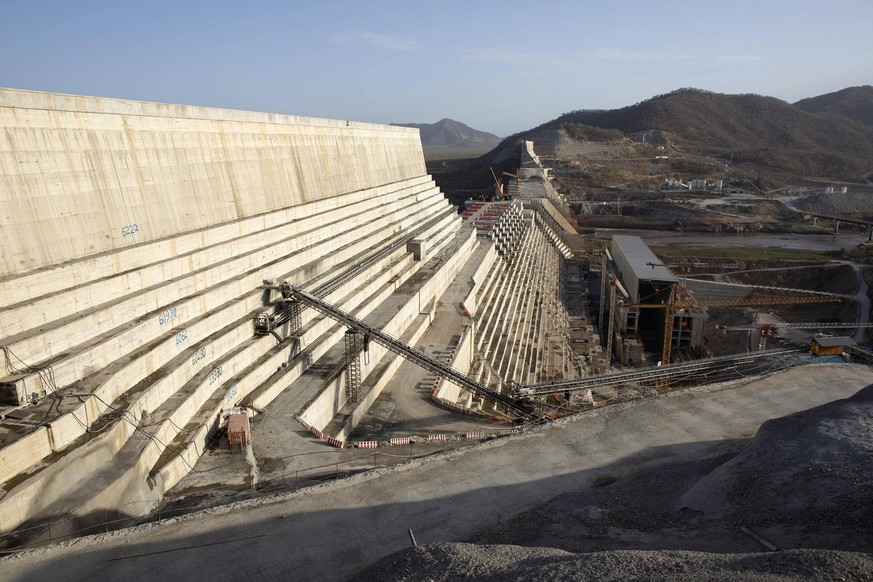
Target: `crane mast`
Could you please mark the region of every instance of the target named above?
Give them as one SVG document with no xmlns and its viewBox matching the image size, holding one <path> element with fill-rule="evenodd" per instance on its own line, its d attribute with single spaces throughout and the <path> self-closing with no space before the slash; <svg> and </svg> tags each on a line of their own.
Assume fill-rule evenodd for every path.
<svg viewBox="0 0 873 582">
<path fill-rule="evenodd" d="M 754 306 L 763 306 L 805 304 L 828 302 L 838 302 L 842 300 L 840 296 L 828 294 L 820 294 L 804 296 L 767 296 L 756 298 L 718 300 L 695 300 L 688 297 L 684 292 L 680 298 L 680 285 L 674 284 L 670 286 L 668 300 L 662 304 L 650 304 L 620 305 L 624 309 L 665 309 L 661 365 L 670 365 L 672 357 L 672 340 L 675 311 L 699 307 Z M 666 392 L 669 372 L 660 379 L 659 392 Z"/>
</svg>

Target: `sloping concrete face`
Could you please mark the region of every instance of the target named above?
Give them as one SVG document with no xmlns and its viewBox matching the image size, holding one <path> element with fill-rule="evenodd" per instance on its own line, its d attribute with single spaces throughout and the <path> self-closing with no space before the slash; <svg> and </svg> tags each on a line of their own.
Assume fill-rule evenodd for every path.
<svg viewBox="0 0 873 582">
<path fill-rule="evenodd" d="M 471 261 L 483 261 L 463 309 L 481 331 L 458 329 L 462 353 L 454 364 L 470 369 L 475 349 L 487 355 L 487 369 L 473 372 L 527 381 L 552 376 L 559 353 L 541 338 L 562 330 L 557 266 L 564 249 L 541 209 L 514 201 L 507 219 L 493 222 L 490 234 L 464 222 L 426 172 L 417 130 L 339 121 L 0 89 L 0 367 L 0 395 L 8 406 L 0 417 L 0 534 L 16 529 L 36 541 L 97 525 L 110 514 L 143 515 L 191 470 L 221 424 L 223 412 L 238 406 L 265 412 L 279 398 L 289 417 L 326 442 L 341 445 L 397 369 L 392 354 L 374 345 L 361 369 L 361 390 L 345 387 L 344 327 L 311 309 L 297 311 L 263 283 L 287 280 L 411 345 L 427 330 L 445 291 Z M 289 317 L 271 334 L 256 333 L 252 320 L 261 315 Z M 455 392 L 446 404 L 454 410 L 472 407 L 470 394 Z M 484 243 L 495 250 L 477 252 Z"/>
<path fill-rule="evenodd" d="M 418 131 L 414 129 L 334 120 L 4 89 L 0 89 L 0 206 L 4 211 L 0 215 L 0 278 L 42 268 L 292 206 L 426 175 Z"/>
<path fill-rule="evenodd" d="M 256 336 L 251 322 L 256 314 L 282 307 L 260 287 L 266 280 L 285 280 L 314 289 L 343 309 L 363 316 L 402 287 L 408 297 L 439 295 L 444 268 L 464 261 L 475 238 L 426 173 L 418 130 L 341 121 L 0 89 L 0 347 L 0 392 L 9 406 L 0 423 L 0 531 L 67 516 L 94 516 L 126 506 L 125 512 L 143 513 L 192 467 L 219 424 L 222 410 L 238 405 L 265 406 L 282 391 L 291 391 L 304 404 L 331 388 L 331 378 L 297 380 L 308 371 L 326 369 L 324 360 L 342 337 L 342 328 L 310 310 L 302 314 L 299 330 Z M 412 240 L 420 241 L 436 257 L 423 266 L 407 248 Z M 400 337 L 420 312 L 417 300 L 393 331 Z M 331 405 L 321 411 L 328 421 L 344 404 L 345 393 L 332 394 Z"/>
</svg>

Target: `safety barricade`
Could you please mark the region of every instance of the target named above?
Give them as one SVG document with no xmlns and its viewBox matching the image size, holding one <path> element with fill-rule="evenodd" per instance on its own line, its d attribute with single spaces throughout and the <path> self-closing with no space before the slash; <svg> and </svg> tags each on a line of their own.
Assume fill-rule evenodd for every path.
<svg viewBox="0 0 873 582">
<path fill-rule="evenodd" d="M 379 441 L 359 441 L 354 444 L 354 448 L 379 448 Z"/>
</svg>

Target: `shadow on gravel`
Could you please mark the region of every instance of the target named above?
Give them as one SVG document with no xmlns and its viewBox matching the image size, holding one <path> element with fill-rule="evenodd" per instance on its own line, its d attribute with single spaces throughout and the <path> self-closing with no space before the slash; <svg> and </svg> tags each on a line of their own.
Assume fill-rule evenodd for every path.
<svg viewBox="0 0 873 582">
<path fill-rule="evenodd" d="M 92 542 L 84 540 L 0 561 L 0 578 L 5 580 L 80 579 L 138 580 L 144 577 L 169 580 L 270 579 L 343 580 L 385 556 L 410 546 L 410 529 L 419 544 L 466 541 L 560 548 L 576 552 L 622 549 L 689 550 L 726 553 L 763 551 L 761 545 L 737 528 L 746 526 L 781 550 L 808 548 L 873 552 L 873 490 L 870 425 L 873 391 L 873 385 L 851 397 L 766 422 L 753 440 L 706 441 L 654 447 L 595 466 L 583 444 L 555 439 L 556 456 L 525 457 L 529 466 L 492 468 L 492 478 L 506 483 L 482 488 L 482 477 L 470 469 L 497 452 L 485 446 L 470 457 L 467 450 L 360 475 L 298 493 L 242 503 L 106 536 Z M 545 432 L 493 445 L 497 447 L 528 447 Z M 529 479 L 540 470 L 548 477 Z"/>
</svg>

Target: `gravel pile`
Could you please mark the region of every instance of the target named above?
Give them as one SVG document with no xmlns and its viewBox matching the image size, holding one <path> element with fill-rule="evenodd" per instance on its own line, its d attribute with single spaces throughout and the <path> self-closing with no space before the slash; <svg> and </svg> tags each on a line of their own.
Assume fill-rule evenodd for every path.
<svg viewBox="0 0 873 582">
<path fill-rule="evenodd" d="M 794 550 L 776 553 L 734 554 L 719 554 L 679 551 L 623 551 L 581 554 L 574 554 L 550 548 L 530 548 L 515 546 L 482 546 L 470 544 L 430 544 L 395 553 L 376 563 L 353 578 L 354 582 L 369 582 L 373 580 L 384 582 L 435 582 L 471 579 L 481 582 L 550 582 L 564 580 L 630 581 L 634 580 L 687 582 L 725 580 L 744 582 L 771 582 L 791 580 L 826 581 L 842 580 L 861 581 L 873 580 L 873 559 L 867 554 L 819 550 Z"/>
<path fill-rule="evenodd" d="M 794 203 L 796 207 L 807 211 L 828 214 L 840 214 L 867 213 L 871 212 L 870 193 L 849 193 L 817 193 L 799 200 Z"/>
<path fill-rule="evenodd" d="M 705 512 L 706 517 L 745 525 L 763 532 L 773 531 L 787 547 L 796 547 L 800 544 L 829 548 L 873 551 L 873 386 L 868 386 L 852 397 L 764 423 L 751 443 L 738 455 L 709 474 L 680 498 L 678 505 Z"/>
<path fill-rule="evenodd" d="M 358 575 L 355 580 L 409 581 L 470 579 L 483 580 L 734 580 L 873 580 L 873 384 L 851 397 L 764 423 L 753 439 L 687 445 L 682 461 L 658 462 L 629 474 L 606 472 L 588 488 L 562 495 L 534 509 L 512 517 L 495 528 L 478 533 L 469 544 L 433 544 L 411 548 L 386 557 Z M 740 528 L 753 531 L 781 551 L 761 553 L 765 548 Z"/>
</svg>

